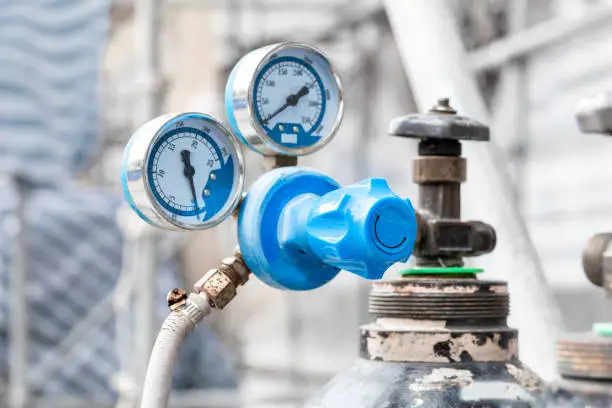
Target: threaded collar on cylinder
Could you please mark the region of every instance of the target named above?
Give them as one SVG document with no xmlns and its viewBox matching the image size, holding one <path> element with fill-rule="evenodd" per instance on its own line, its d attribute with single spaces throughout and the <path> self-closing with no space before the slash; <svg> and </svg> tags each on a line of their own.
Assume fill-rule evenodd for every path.
<svg viewBox="0 0 612 408">
<path fill-rule="evenodd" d="M 480 319 L 505 321 L 509 312 L 509 297 L 506 282 L 484 281 L 475 279 L 457 278 L 445 278 L 441 279 L 427 278 L 403 278 L 401 279 L 380 281 L 374 283 L 370 294 L 369 305 L 369 311 L 375 317 L 407 318 L 416 319 L 443 320 L 476 320 Z"/>
<path fill-rule="evenodd" d="M 612 380 L 612 337 L 602 336 L 596 333 L 575 333 L 565 335 L 557 341 L 556 350 L 557 363 L 559 372 L 563 377 L 570 378 L 596 380 Z"/>
</svg>

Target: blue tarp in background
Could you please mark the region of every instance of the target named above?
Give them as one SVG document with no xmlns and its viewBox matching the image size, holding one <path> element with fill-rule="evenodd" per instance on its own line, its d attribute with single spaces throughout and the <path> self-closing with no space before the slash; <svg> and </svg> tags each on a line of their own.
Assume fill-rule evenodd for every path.
<svg viewBox="0 0 612 408">
<path fill-rule="evenodd" d="M 108 30 L 110 0 L 0 0 L 0 173 L 22 176 L 36 187 L 27 203 L 26 209 L 30 361 L 29 377 L 34 378 L 41 362 L 56 353 L 56 347 L 78 323 L 90 313 L 97 303 L 113 291 L 120 274 L 122 262 L 122 234 L 116 223 L 116 211 L 122 200 L 110 192 L 75 186 L 70 181 L 75 172 L 85 167 L 94 157 L 99 145 L 100 111 L 98 92 L 102 57 Z M 112 395 L 110 381 L 119 368 L 117 355 L 122 345 L 115 341 L 115 322 L 113 318 L 92 331 L 67 356 L 60 371 L 44 384 L 38 393 L 105 394 Z M 233 386 L 235 381 L 223 355 L 223 347 L 209 329 L 204 328 L 188 339 L 174 383 L 179 388 Z M 0 375 L 5 381 L 7 370 L 7 279 L 13 246 L 10 225 L 17 205 L 15 188 L 10 183 L 0 187 L 0 348 Z M 161 267 L 159 284 L 160 300 L 170 287 L 179 286 L 177 262 L 171 262 Z M 160 319 L 165 309 L 160 303 Z"/>
</svg>

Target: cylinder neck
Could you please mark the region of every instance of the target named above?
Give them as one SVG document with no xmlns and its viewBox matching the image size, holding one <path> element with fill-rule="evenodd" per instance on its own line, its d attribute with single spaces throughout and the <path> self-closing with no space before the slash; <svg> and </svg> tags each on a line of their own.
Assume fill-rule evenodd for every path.
<svg viewBox="0 0 612 408">
<path fill-rule="evenodd" d="M 386 361 L 430 363 L 518 362 L 518 332 L 506 325 L 509 308 L 509 301 L 506 283 L 464 278 L 448 278 L 444 279 L 423 277 L 381 281 L 374 283 L 369 302 L 370 312 L 377 320 L 362 328 L 361 354 L 363 358 Z"/>
</svg>

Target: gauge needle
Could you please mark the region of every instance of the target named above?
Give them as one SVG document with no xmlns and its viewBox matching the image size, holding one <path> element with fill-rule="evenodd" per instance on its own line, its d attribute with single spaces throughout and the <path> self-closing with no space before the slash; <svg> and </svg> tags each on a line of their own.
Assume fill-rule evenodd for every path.
<svg viewBox="0 0 612 408">
<path fill-rule="evenodd" d="M 184 164 L 183 172 L 185 176 L 189 181 L 192 194 L 193 201 L 196 212 L 196 217 L 199 219 L 197 200 L 196 195 L 194 182 L 195 168 L 191 165 L 190 158 L 190 150 L 182 150 L 181 153 L 181 159 Z"/>
<path fill-rule="evenodd" d="M 267 124 L 271 119 L 279 114 L 289 107 L 292 106 L 296 106 L 301 98 L 309 93 L 309 89 L 308 85 L 304 85 L 296 94 L 289 95 L 286 99 L 286 103 L 265 119 L 263 120 L 263 124 Z"/>
</svg>

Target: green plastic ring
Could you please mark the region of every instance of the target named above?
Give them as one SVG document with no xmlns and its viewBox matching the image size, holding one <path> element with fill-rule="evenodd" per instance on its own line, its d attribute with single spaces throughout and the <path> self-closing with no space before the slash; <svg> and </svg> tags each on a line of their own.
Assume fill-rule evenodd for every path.
<svg viewBox="0 0 612 408">
<path fill-rule="evenodd" d="M 484 272 L 484 270 L 480 268 L 473 268 L 451 267 L 443 268 L 431 267 L 429 268 L 420 268 L 406 269 L 401 271 L 401 276 L 416 275 L 431 275 L 454 274 L 476 274 Z"/>
<path fill-rule="evenodd" d="M 612 336 L 612 323 L 594 323 L 592 326 L 592 330 L 593 332 L 606 337 Z"/>
</svg>

